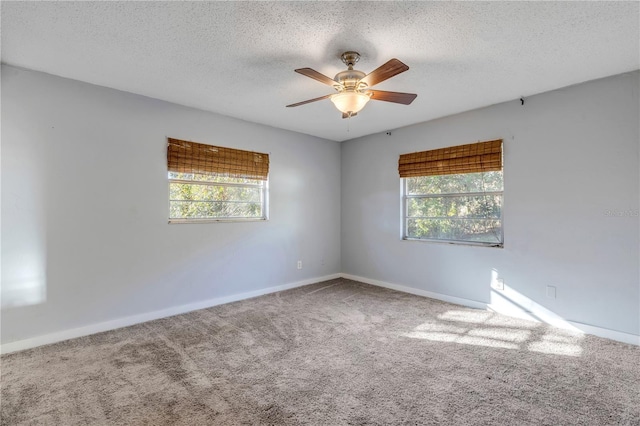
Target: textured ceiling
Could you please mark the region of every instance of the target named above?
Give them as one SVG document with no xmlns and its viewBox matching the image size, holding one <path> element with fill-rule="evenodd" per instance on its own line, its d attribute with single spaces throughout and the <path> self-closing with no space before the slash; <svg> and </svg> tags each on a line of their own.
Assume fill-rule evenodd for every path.
<svg viewBox="0 0 640 426">
<path fill-rule="evenodd" d="M 366 135 L 639 68 L 640 64 L 639 2 L 201 2 L 1 2 L 2 62 L 207 110 L 242 119 L 340 141 Z M 356 50 L 363 55 L 356 68 L 368 73 L 394 56 L 409 65 L 410 70 L 376 86 L 376 89 L 418 93 L 417 99 L 409 106 L 373 101 L 356 117 L 344 121 L 329 99 L 291 109 L 284 105 L 332 93 L 331 88 L 294 72 L 295 68 L 310 67 L 331 77 L 345 68 L 338 57 L 344 50 Z"/>
</svg>

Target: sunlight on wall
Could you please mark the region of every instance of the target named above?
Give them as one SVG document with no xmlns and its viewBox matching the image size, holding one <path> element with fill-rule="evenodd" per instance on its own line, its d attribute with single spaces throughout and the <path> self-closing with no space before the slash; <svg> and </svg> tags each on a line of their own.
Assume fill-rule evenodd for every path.
<svg viewBox="0 0 640 426">
<path fill-rule="evenodd" d="M 46 279 L 44 262 L 39 255 L 33 255 L 29 256 L 25 255 L 19 256 L 19 253 L 12 253 L 13 256 L 3 255 L 3 263 L 9 257 L 15 257 L 19 258 L 6 263 L 12 265 L 11 269 L 4 265 L 3 266 L 1 275 L 2 277 L 0 285 L 1 307 L 3 308 L 33 305 L 43 303 L 46 299 Z"/>
<path fill-rule="evenodd" d="M 2 184 L 1 205 L 2 225 L 0 231 L 0 242 L 2 249 L 0 280 L 1 308 L 32 305 L 43 303 L 46 299 L 47 237 L 46 204 L 48 180 L 44 177 L 48 159 L 43 139 L 36 135 L 38 127 L 25 120 L 23 128 L 19 120 L 7 130 L 2 129 Z M 5 139 L 13 143 L 4 144 Z"/>
<path fill-rule="evenodd" d="M 502 282 L 498 281 L 499 272 L 494 268 L 491 272 L 491 300 L 488 307 L 491 311 L 520 318 L 547 323 L 556 327 L 577 332 L 582 332 L 577 328 L 558 315 L 512 288 Z"/>
<path fill-rule="evenodd" d="M 23 306 L 32 305 L 43 303 L 46 299 L 46 286 L 44 276 L 36 276 L 34 277 L 26 277 L 22 279 L 6 280 L 2 279 L 1 302 L 2 308 Z"/>
</svg>

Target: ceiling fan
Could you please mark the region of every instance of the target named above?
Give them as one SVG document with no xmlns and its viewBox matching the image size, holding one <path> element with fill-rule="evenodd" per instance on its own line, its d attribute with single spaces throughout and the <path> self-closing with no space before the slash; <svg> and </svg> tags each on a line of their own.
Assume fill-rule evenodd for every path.
<svg viewBox="0 0 640 426">
<path fill-rule="evenodd" d="M 294 107 L 325 99 L 330 98 L 338 110 L 342 112 L 342 118 L 351 118 L 361 111 L 370 99 L 409 105 L 416 98 L 418 94 L 373 90 L 369 89 L 373 86 L 384 81 L 409 69 L 407 65 L 394 58 L 368 74 L 352 68 L 360 60 L 360 53 L 348 50 L 341 55 L 341 59 L 348 69 L 339 73 L 332 79 L 310 68 L 295 69 L 296 72 L 333 87 L 338 92 L 316 98 L 288 105 L 286 107 Z"/>
</svg>

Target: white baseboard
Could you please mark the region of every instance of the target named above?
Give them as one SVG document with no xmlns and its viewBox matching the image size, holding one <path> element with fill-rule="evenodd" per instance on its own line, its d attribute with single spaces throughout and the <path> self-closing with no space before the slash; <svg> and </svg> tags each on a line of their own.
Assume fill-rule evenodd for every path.
<svg viewBox="0 0 640 426">
<path fill-rule="evenodd" d="M 588 334 L 613 340 L 638 346 L 640 346 L 640 335 L 637 335 L 599 327 L 581 323 L 572 321 L 566 321 L 586 334 Z"/>
<path fill-rule="evenodd" d="M 391 289 L 407 293 L 426 297 L 473 308 L 486 310 L 491 308 L 489 304 L 462 298 L 432 292 L 364 277 L 347 274 L 344 273 L 340 275 L 344 278 L 377 286 Z M 632 334 L 567 320 L 564 321 L 583 333 L 605 338 L 621 342 L 640 346 L 640 335 Z M 511 315 L 508 313 L 502 313 L 505 315 L 514 316 L 520 318 L 524 316 L 516 315 Z"/>
<path fill-rule="evenodd" d="M 126 317 L 81 327 L 52 333 L 22 340 L 7 343 L 0 345 L 0 354 L 4 354 L 23 350 L 76 338 L 146 322 L 224 304 L 247 299 L 333 279 L 340 278 L 342 274 L 337 274 L 317 277 L 291 283 L 233 295 L 201 301 L 189 304 L 172 307 L 156 311 Z"/>
<path fill-rule="evenodd" d="M 0 355 L 23 350 L 124 327 L 220 305 L 273 293 L 337 278 L 344 278 L 368 284 L 391 289 L 402 292 L 430 298 L 478 309 L 488 309 L 489 305 L 485 303 L 428 291 L 344 273 L 339 273 L 330 275 L 308 279 L 278 286 L 217 298 L 127 317 L 34 337 L 0 345 Z M 640 336 L 567 320 L 565 321 L 585 333 L 635 345 L 640 346 Z"/>
<path fill-rule="evenodd" d="M 487 304 L 485 303 L 457 297 L 428 291 L 405 286 L 386 282 L 359 276 L 352 275 L 343 273 L 342 276 L 344 278 L 377 286 L 391 289 L 406 293 L 417 295 L 456 304 L 478 309 L 487 309 Z"/>
</svg>

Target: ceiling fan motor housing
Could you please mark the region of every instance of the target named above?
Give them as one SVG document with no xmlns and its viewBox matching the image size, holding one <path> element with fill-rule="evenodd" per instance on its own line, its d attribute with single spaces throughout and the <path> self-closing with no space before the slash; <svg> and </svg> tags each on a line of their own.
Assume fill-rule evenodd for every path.
<svg viewBox="0 0 640 426">
<path fill-rule="evenodd" d="M 338 73 L 334 78 L 334 80 L 342 85 L 347 89 L 356 89 L 360 80 L 366 76 L 364 72 L 357 70 L 350 69 Z"/>
</svg>

